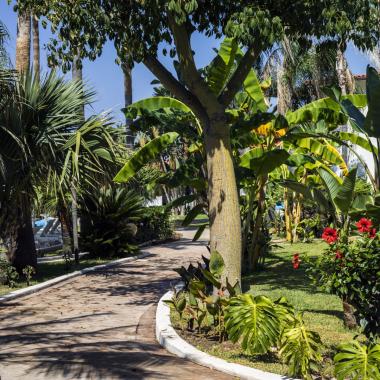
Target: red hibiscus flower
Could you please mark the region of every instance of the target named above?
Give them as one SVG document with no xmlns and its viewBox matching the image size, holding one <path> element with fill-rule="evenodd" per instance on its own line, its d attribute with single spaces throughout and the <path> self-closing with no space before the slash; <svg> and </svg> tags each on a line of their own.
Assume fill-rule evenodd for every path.
<svg viewBox="0 0 380 380">
<path fill-rule="evenodd" d="M 336 251 L 336 253 L 335 258 L 339 260 L 343 258 L 343 253 L 340 251 Z"/>
<path fill-rule="evenodd" d="M 357 229 L 358 227 L 359 232 L 363 233 L 370 232 L 370 230 L 372 226 L 372 221 L 368 219 L 364 218 L 362 218 L 356 223 Z"/>
<path fill-rule="evenodd" d="M 298 269 L 300 265 L 301 260 L 299 258 L 299 254 L 294 254 L 293 257 L 292 261 L 293 267 L 294 269 Z"/>
<path fill-rule="evenodd" d="M 371 228 L 373 229 L 370 229 L 369 233 L 369 237 L 373 239 L 374 238 L 376 237 L 376 228 Z"/>
<path fill-rule="evenodd" d="M 322 239 L 326 241 L 329 244 L 331 244 L 337 241 L 338 239 L 338 235 L 337 230 L 329 227 L 326 227 L 324 230 L 322 235 Z"/>
</svg>

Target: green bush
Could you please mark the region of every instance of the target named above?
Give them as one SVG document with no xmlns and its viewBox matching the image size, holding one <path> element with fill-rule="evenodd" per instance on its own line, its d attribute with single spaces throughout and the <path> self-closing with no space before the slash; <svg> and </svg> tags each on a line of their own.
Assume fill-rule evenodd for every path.
<svg viewBox="0 0 380 380">
<path fill-rule="evenodd" d="M 330 228 L 326 228 L 323 237 L 329 244 L 328 249 L 314 262 L 310 262 L 311 266 L 308 271 L 315 284 L 324 290 L 336 295 L 355 308 L 356 319 L 364 329 L 365 335 L 369 338 L 379 336 L 380 331 L 380 239 L 370 220 L 363 218 L 357 223 L 359 236 L 350 241 L 340 232 Z"/>
<path fill-rule="evenodd" d="M 144 209 L 144 215 L 141 219 L 138 225 L 137 233 L 134 240 L 138 243 L 141 243 L 153 240 L 159 240 L 171 238 L 173 235 L 173 224 L 170 219 L 170 210 L 169 210 L 163 206 L 152 206 Z"/>
<path fill-rule="evenodd" d="M 93 255 L 101 257 L 110 257 L 122 255 L 136 251 L 137 247 L 133 242 L 135 233 L 136 235 L 137 226 L 144 218 L 146 209 L 143 205 L 143 198 L 134 192 L 123 187 L 122 186 L 111 186 L 103 187 L 91 194 L 87 194 L 83 200 L 83 205 L 81 209 L 81 217 L 86 219 L 88 225 L 85 233 L 81 233 L 80 245 L 83 250 L 87 250 Z"/>
<path fill-rule="evenodd" d="M 11 288 L 15 287 L 17 282 L 19 278 L 19 275 L 15 267 L 11 266 L 11 264 L 5 259 L 0 259 L 0 283 L 6 285 L 7 285 Z"/>
</svg>

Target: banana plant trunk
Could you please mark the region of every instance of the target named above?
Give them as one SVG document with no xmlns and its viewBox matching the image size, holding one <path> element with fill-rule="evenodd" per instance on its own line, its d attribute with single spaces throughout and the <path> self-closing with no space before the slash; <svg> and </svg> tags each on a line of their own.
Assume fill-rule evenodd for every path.
<svg viewBox="0 0 380 380">
<path fill-rule="evenodd" d="M 207 158 L 208 191 L 209 207 L 210 233 L 210 245 L 211 251 L 216 250 L 222 255 L 225 263 L 225 272 L 222 277 L 224 283 L 227 277 L 231 284 L 241 280 L 241 253 L 242 249 L 241 238 L 241 224 L 238 194 L 232 156 L 229 128 L 224 121 L 225 116 L 223 114 L 212 119 L 222 120 L 211 122 L 208 126 L 208 133 L 205 134 L 205 142 Z"/>
<path fill-rule="evenodd" d="M 20 199 L 15 213 L 16 221 L 14 225 L 13 230 L 10 234 L 10 239 L 7 252 L 7 256 L 12 266 L 14 266 L 19 273 L 27 266 L 37 267 L 37 255 L 32 224 L 31 209 L 31 203 L 29 197 L 26 195 L 22 195 Z"/>
<path fill-rule="evenodd" d="M 292 228 L 293 234 L 293 242 L 298 242 L 299 238 L 297 230 L 298 224 L 300 223 L 302 210 L 302 195 L 298 194 L 295 197 L 295 201 L 293 207 L 293 224 Z"/>
<path fill-rule="evenodd" d="M 252 235 L 252 239 L 250 253 L 249 255 L 250 259 L 250 267 L 251 271 L 256 271 L 257 267 L 259 261 L 261 249 L 260 238 L 260 232 L 262 228 L 265 209 L 265 188 L 268 176 L 263 176 L 260 180 L 259 190 L 258 197 L 258 204 L 254 228 Z"/>
<path fill-rule="evenodd" d="M 284 192 L 284 214 L 285 222 L 286 236 L 286 240 L 292 243 L 293 242 L 292 223 L 292 217 L 290 207 L 289 196 L 290 198 L 289 193 L 287 189 L 285 187 Z"/>
</svg>

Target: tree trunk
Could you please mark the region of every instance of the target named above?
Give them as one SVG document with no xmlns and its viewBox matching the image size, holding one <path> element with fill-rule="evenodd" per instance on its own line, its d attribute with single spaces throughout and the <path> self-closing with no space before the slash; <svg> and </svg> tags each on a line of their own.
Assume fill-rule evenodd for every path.
<svg viewBox="0 0 380 380">
<path fill-rule="evenodd" d="M 293 242 L 292 225 L 292 221 L 289 200 L 289 194 L 287 189 L 285 187 L 284 192 L 284 214 L 285 222 L 286 236 L 286 240 L 292 243 Z"/>
<path fill-rule="evenodd" d="M 344 322 L 346 327 L 350 329 L 353 329 L 357 327 L 357 323 L 355 315 L 355 309 L 347 300 L 343 300 L 343 304 Z"/>
<path fill-rule="evenodd" d="M 132 78 L 132 70 L 130 66 L 126 63 L 122 63 L 122 67 L 124 78 L 124 96 L 125 108 L 126 108 L 131 105 L 133 101 Z M 134 142 L 134 135 L 130 129 L 131 121 L 127 116 L 126 119 L 126 144 L 128 148 L 133 148 Z"/>
<path fill-rule="evenodd" d="M 303 198 L 301 194 L 296 194 L 295 199 L 293 207 L 293 234 L 293 242 L 298 242 L 298 236 L 297 227 L 301 220 L 302 200 Z"/>
<path fill-rule="evenodd" d="M 78 228 L 78 224 L 77 201 L 77 192 L 76 187 L 74 182 L 71 187 L 72 199 L 72 246 L 73 252 L 75 259 L 75 263 L 79 265 L 79 249 Z M 73 80 L 79 81 L 82 83 L 83 81 L 82 64 L 79 53 L 74 57 L 72 72 L 72 76 Z M 84 121 L 85 114 L 84 105 L 79 111 L 82 115 Z"/>
<path fill-rule="evenodd" d="M 225 272 L 222 277 L 224 283 L 227 277 L 231 284 L 241 280 L 241 224 L 238 194 L 232 157 L 230 142 L 229 128 L 224 122 L 224 114 L 219 117 L 214 116 L 214 119 L 221 120 L 210 123 L 207 134 L 205 134 L 205 143 L 207 155 L 208 183 L 209 214 L 210 224 L 210 245 L 211 251 L 216 250 L 222 255 L 225 263 Z"/>
<path fill-rule="evenodd" d="M 347 95 L 347 89 L 348 85 L 347 80 L 347 62 L 344 55 L 345 49 L 345 43 L 343 42 L 338 43 L 336 61 L 336 69 L 338 80 L 339 85 L 342 95 Z M 347 165 L 349 160 L 349 151 L 347 146 L 343 145 L 341 148 L 342 157 Z M 343 133 L 348 131 L 347 125 L 342 125 L 340 129 Z"/>
<path fill-rule="evenodd" d="M 33 68 L 34 74 L 37 80 L 39 80 L 40 76 L 40 48 L 39 27 L 39 21 L 37 17 L 38 16 L 33 15 L 32 17 L 33 47 Z"/>
<path fill-rule="evenodd" d="M 16 51 L 16 70 L 20 73 L 27 72 L 30 67 L 30 59 L 31 37 L 31 17 L 29 12 L 25 12 L 18 15 L 17 28 Z"/>
<path fill-rule="evenodd" d="M 268 176 L 263 176 L 260 181 L 258 196 L 258 204 L 256 216 L 253 233 L 252 234 L 252 238 L 251 247 L 249 255 L 250 259 L 250 269 L 253 271 L 257 269 L 257 267 L 260 255 L 260 247 L 261 249 L 260 240 L 260 233 L 263 223 L 263 218 L 265 210 L 265 188 Z"/>
<path fill-rule="evenodd" d="M 8 248 L 7 255 L 11 265 L 15 267 L 20 273 L 23 268 L 29 265 L 37 268 L 37 257 L 34 238 L 31 215 L 31 206 L 29 196 L 23 195 L 20 200 L 15 215 L 17 219 L 17 222 L 14 229 L 10 235 L 10 242 Z"/>
</svg>

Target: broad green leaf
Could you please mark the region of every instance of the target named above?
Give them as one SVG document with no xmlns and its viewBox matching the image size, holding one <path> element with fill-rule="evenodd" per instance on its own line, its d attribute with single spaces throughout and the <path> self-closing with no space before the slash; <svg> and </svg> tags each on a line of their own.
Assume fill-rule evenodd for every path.
<svg viewBox="0 0 380 380">
<path fill-rule="evenodd" d="M 236 53 L 238 49 L 238 45 L 235 39 L 229 38 L 225 38 L 221 44 L 219 49 L 218 54 L 211 63 L 208 68 L 207 79 L 208 85 L 215 94 L 218 96 L 223 89 L 227 80 L 231 73 L 235 60 Z"/>
<path fill-rule="evenodd" d="M 256 103 L 257 107 L 261 112 L 265 112 L 268 110 L 268 106 L 266 103 L 265 96 L 263 92 L 255 72 L 252 68 L 249 73 L 244 82 L 244 89 L 252 100 Z"/>
<path fill-rule="evenodd" d="M 286 150 L 281 149 L 277 149 L 270 151 L 266 152 L 261 148 L 254 148 L 246 153 L 241 157 L 241 161 L 240 166 L 250 169 L 254 171 L 256 175 L 264 175 L 268 174 L 286 162 L 290 155 Z"/>
<path fill-rule="evenodd" d="M 359 146 L 368 151 L 372 153 L 378 154 L 378 151 L 376 147 L 372 145 L 372 143 L 367 139 L 363 137 L 356 133 L 344 132 L 339 132 L 338 135 L 340 139 L 345 141 L 349 141 L 354 144 Z"/>
<path fill-rule="evenodd" d="M 221 276 L 224 270 L 225 266 L 223 258 L 219 252 L 215 250 L 211 252 L 210 259 L 209 267 L 211 274 L 217 277 Z"/>
<path fill-rule="evenodd" d="M 334 358 L 335 370 L 336 376 L 338 380 L 351 379 L 376 380 L 380 379 L 380 344 L 366 345 L 362 345 L 356 340 L 351 342 L 342 344 L 338 347 L 338 352 Z"/>
<path fill-rule="evenodd" d="M 168 132 L 152 140 L 135 153 L 134 153 L 121 170 L 117 174 L 114 179 L 115 182 L 126 182 L 132 178 L 141 168 L 152 160 L 156 159 L 162 152 L 178 138 L 179 134 L 175 132 Z"/>
<path fill-rule="evenodd" d="M 188 113 L 192 113 L 191 109 L 185 104 L 175 98 L 158 96 L 156 97 L 152 97 L 140 100 L 134 103 L 127 108 L 121 111 L 128 112 L 133 112 L 136 114 L 133 116 L 141 116 L 144 111 L 156 111 L 162 109 L 174 109 Z"/>
<path fill-rule="evenodd" d="M 369 66 L 367 68 L 367 79 L 366 83 L 367 89 L 368 111 L 365 123 L 365 128 L 369 136 L 373 137 L 380 138 L 380 106 L 379 108 L 380 100 L 380 77 L 376 69 Z"/>
<path fill-rule="evenodd" d="M 181 206 L 192 202 L 198 199 L 199 196 L 196 194 L 192 194 L 190 195 L 186 195 L 178 198 L 169 203 L 164 207 L 168 208 L 173 208 Z"/>
<path fill-rule="evenodd" d="M 197 241 L 201 236 L 204 231 L 209 225 L 209 223 L 203 223 L 205 224 L 200 224 L 197 231 L 192 240 L 193 241 Z"/>
<path fill-rule="evenodd" d="M 316 123 L 321 120 L 325 120 L 327 123 L 340 124 L 345 124 L 347 120 L 347 116 L 341 112 L 340 106 L 337 102 L 330 98 L 322 98 L 306 105 L 302 107 L 295 111 L 290 111 L 286 114 L 286 118 L 290 126 L 307 122 L 311 122 Z"/>
<path fill-rule="evenodd" d="M 204 212 L 204 206 L 203 204 L 199 204 L 195 206 L 188 212 L 188 213 L 182 223 L 182 226 L 186 226 L 185 227 L 191 224 L 196 217 L 200 214 Z"/>
<path fill-rule="evenodd" d="M 322 168 L 321 167 L 318 171 L 318 172 L 326 188 L 327 189 L 332 202 L 334 202 L 334 201 L 338 194 L 340 189 L 341 184 L 337 181 L 337 180 L 331 173 L 326 170 Z"/>
<path fill-rule="evenodd" d="M 349 171 L 348 176 L 345 176 L 343 180 L 343 184 L 339 187 L 339 191 L 334 199 L 334 202 L 343 213 L 348 213 L 349 209 L 350 210 L 353 199 L 355 187 L 356 180 L 357 168 L 355 168 Z"/>
</svg>

